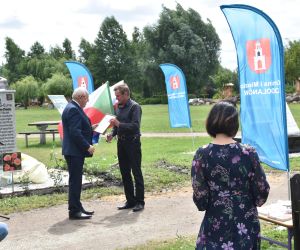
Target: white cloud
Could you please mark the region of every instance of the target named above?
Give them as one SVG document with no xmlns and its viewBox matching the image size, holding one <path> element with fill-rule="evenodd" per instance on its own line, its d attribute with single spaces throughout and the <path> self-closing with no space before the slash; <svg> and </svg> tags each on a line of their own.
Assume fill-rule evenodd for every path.
<svg viewBox="0 0 300 250">
<path fill-rule="evenodd" d="M 186 9 L 191 8 L 197 11 L 205 22 L 208 18 L 212 23 L 222 41 L 221 61 L 223 66 L 232 69 L 237 68 L 235 49 L 231 33 L 225 18 L 219 6 L 223 4 L 233 4 L 238 2 L 230 0 L 176 0 L 166 0 L 162 1 L 158 0 L 143 0 L 139 1 L 133 0 L 47 0 L 28 0 L 24 1 L 16 0 L 10 0 L 1 5 L 0 24 L 0 63 L 4 60 L 3 56 L 5 52 L 5 37 L 10 37 L 22 49 L 28 52 L 34 42 L 39 41 L 48 51 L 51 46 L 57 45 L 61 46 L 64 39 L 67 38 L 71 40 L 73 48 L 77 51 L 81 38 L 94 42 L 100 28 L 101 24 L 105 17 L 113 15 L 123 27 L 127 34 L 128 38 L 131 38 L 131 34 L 135 25 L 141 29 L 147 25 L 151 25 L 156 23 L 162 10 L 162 4 L 168 8 L 174 9 L 177 1 Z M 300 20 L 298 16 L 298 9 L 297 0 L 240 0 L 238 4 L 246 4 L 254 6 L 262 10 L 271 17 L 278 27 L 285 43 L 289 40 L 300 40 Z"/>
</svg>

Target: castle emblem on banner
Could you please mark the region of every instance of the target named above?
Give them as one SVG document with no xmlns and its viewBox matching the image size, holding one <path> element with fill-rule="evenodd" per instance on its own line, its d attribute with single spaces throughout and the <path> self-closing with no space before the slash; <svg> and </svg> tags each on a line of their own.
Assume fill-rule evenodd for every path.
<svg viewBox="0 0 300 250">
<path fill-rule="evenodd" d="M 171 76 L 170 78 L 170 82 L 171 88 L 172 90 L 179 89 L 180 87 L 180 79 L 178 75 L 174 75 L 176 76 Z"/>
<path fill-rule="evenodd" d="M 78 87 L 86 87 L 84 88 L 88 89 L 88 80 L 87 76 L 79 76 L 77 79 Z"/>
<path fill-rule="evenodd" d="M 256 40 L 251 40 L 247 41 L 246 47 L 247 53 L 248 64 L 251 70 L 259 74 L 265 72 L 270 68 L 271 64 L 271 57 L 270 40 L 268 39 L 260 39 Z"/>
</svg>

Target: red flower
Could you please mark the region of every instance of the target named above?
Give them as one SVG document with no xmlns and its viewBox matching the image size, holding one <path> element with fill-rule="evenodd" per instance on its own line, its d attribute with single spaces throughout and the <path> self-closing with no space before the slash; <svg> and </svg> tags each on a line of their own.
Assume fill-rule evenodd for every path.
<svg viewBox="0 0 300 250">
<path fill-rule="evenodd" d="M 9 171 L 10 169 L 10 165 L 9 164 L 5 164 L 4 167 L 4 171 Z"/>
<path fill-rule="evenodd" d="M 11 155 L 5 155 L 3 159 L 3 160 L 7 162 L 11 160 Z"/>
<path fill-rule="evenodd" d="M 12 153 L 11 156 L 12 159 L 16 159 L 18 157 L 17 153 Z"/>
<path fill-rule="evenodd" d="M 21 164 L 21 160 L 19 158 L 15 158 L 17 159 L 14 159 L 13 163 L 16 165 L 20 165 Z"/>
</svg>

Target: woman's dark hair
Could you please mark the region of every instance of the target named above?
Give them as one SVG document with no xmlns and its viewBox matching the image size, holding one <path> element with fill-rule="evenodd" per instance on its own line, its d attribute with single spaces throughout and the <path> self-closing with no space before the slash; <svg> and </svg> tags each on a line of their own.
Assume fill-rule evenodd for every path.
<svg viewBox="0 0 300 250">
<path fill-rule="evenodd" d="M 230 137 L 234 137 L 235 136 L 237 132 L 239 127 L 238 112 L 235 106 L 230 102 L 224 101 L 220 101 L 213 106 L 208 115 L 206 122 L 206 127 L 207 133 L 211 136 L 215 138 L 217 134 L 221 133 L 226 135 Z"/>
</svg>

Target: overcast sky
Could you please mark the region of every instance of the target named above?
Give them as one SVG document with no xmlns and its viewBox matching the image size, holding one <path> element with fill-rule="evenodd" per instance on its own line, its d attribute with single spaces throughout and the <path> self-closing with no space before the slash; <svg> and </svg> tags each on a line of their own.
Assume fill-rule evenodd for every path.
<svg viewBox="0 0 300 250">
<path fill-rule="evenodd" d="M 210 19 L 218 34 L 222 42 L 221 58 L 221 62 L 224 67 L 231 69 L 236 69 L 237 65 L 235 49 L 232 37 L 226 20 L 219 6 L 223 4 L 245 4 L 253 6 L 265 12 L 276 24 L 281 34 L 284 45 L 290 40 L 300 40 L 300 27 L 299 0 L 242 0 L 238 1 L 226 0 L 167 0 L 163 1 L 157 0 L 47 0 L 2 0 L 0 6 L 0 63 L 4 62 L 5 44 L 5 37 L 9 37 L 13 39 L 16 44 L 27 53 L 32 45 L 37 41 L 41 43 L 48 52 L 51 46 L 59 45 L 61 47 L 65 37 L 70 40 L 73 48 L 78 56 L 78 48 L 81 38 L 84 38 L 93 44 L 101 25 L 105 17 L 113 15 L 122 26 L 127 35 L 130 40 L 134 25 L 141 29 L 147 25 L 152 25 L 157 23 L 163 5 L 174 10 L 177 1 L 185 9 L 191 8 L 197 11 L 201 16 L 204 21 Z"/>
</svg>

